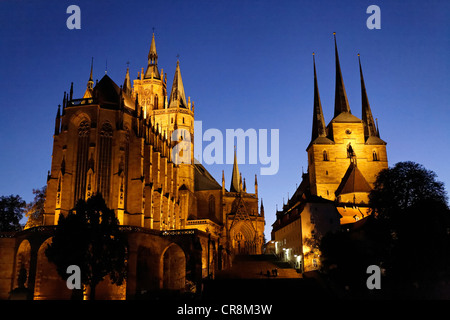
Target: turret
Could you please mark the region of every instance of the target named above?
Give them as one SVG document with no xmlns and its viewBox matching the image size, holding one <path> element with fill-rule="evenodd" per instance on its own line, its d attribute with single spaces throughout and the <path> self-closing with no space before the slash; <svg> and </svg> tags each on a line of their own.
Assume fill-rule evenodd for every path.
<svg viewBox="0 0 450 320">
<path fill-rule="evenodd" d="M 187 108 L 188 106 L 187 102 L 186 101 L 185 93 L 180 70 L 179 61 L 177 61 L 177 65 L 176 68 L 170 96 L 169 107 L 170 108 Z"/>
<path fill-rule="evenodd" d="M 58 105 L 57 116 L 56 114 L 55 124 L 55 128 L 54 135 L 58 135 L 60 132 L 60 121 L 61 113 L 60 111 L 61 105 Z"/>
</svg>

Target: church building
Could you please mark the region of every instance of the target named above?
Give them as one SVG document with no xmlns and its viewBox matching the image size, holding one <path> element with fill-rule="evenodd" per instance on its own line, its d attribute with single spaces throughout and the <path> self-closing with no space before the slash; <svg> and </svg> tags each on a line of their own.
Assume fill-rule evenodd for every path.
<svg viewBox="0 0 450 320">
<path fill-rule="evenodd" d="M 263 206 L 259 211 L 257 179 L 255 175 L 254 193 L 249 193 L 235 161 L 232 171 L 230 190 L 225 189 L 225 172 L 220 185 L 212 176 L 193 156 L 194 142 L 186 136 L 194 137 L 194 102 L 185 94 L 179 61 L 177 61 L 171 89 L 167 86 L 167 75 L 159 68 L 155 38 L 153 34 L 146 65 L 132 82 L 128 67 L 123 84 L 119 86 L 106 74 L 94 84 L 92 63 L 85 91 L 82 97 L 74 97 L 73 82 L 68 93 L 64 93 L 62 105 L 58 106 L 55 122 L 51 169 L 48 174 L 46 198 L 42 225 L 0 238 L 0 275 L 0 298 L 7 299 L 10 292 L 17 287 L 19 271 L 25 269 L 27 276 L 25 287 L 29 290 L 29 299 L 69 299 L 71 293 L 57 273 L 54 265 L 48 262 L 44 252 L 51 240 L 60 215 L 67 215 L 80 199 L 86 200 L 96 193 L 101 193 L 108 207 L 115 211 L 122 232 L 126 233 L 128 241 L 127 276 L 126 283 L 119 288 L 105 279 L 96 290 L 97 299 L 131 299 L 144 293 L 162 290 L 185 291 L 190 283 L 200 291 L 202 278 L 214 276 L 215 272 L 230 267 L 234 256 L 238 254 L 261 254 L 265 222 Z M 176 148 L 182 142 L 185 148 Z"/>
<path fill-rule="evenodd" d="M 285 244 L 286 240 L 286 230 L 292 229 L 292 221 L 294 216 L 301 220 L 290 238 L 296 238 L 297 260 L 304 259 L 303 270 L 312 270 L 318 267 L 318 262 L 320 254 L 317 249 L 318 241 L 326 232 L 336 230 L 341 226 L 353 223 L 370 215 L 370 210 L 368 206 L 368 196 L 373 187 L 378 173 L 382 170 L 388 168 L 386 142 L 381 139 L 378 126 L 374 120 L 369 102 L 362 71 L 361 63 L 358 55 L 361 86 L 361 119 L 352 114 L 348 101 L 340 65 L 336 37 L 334 37 L 336 70 L 334 114 L 333 119 L 326 125 L 324 118 L 319 91 L 315 60 L 313 53 L 314 90 L 313 115 L 311 140 L 306 149 L 308 160 L 308 172 L 303 174 L 301 183 L 294 194 L 276 215 L 276 220 L 272 226 L 272 237 L 278 245 L 277 251 L 281 255 L 292 247 Z M 310 260 L 305 259 L 311 251 Z"/>
</svg>

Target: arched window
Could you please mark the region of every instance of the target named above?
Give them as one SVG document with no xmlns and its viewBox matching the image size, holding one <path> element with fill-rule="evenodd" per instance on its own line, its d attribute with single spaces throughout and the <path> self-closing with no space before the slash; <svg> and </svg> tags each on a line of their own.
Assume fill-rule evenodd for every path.
<svg viewBox="0 0 450 320">
<path fill-rule="evenodd" d="M 108 203 L 110 186 L 111 174 L 111 165 L 112 161 L 111 157 L 112 145 L 112 140 L 113 130 L 111 124 L 107 123 L 103 123 L 100 133 L 99 155 L 98 180 L 98 190 L 102 195 L 106 202 Z"/>
<path fill-rule="evenodd" d="M 86 176 L 88 168 L 89 137 L 90 133 L 90 124 L 88 120 L 83 120 L 80 124 L 78 128 L 78 140 L 76 160 L 75 190 L 74 197 L 74 205 L 80 199 L 85 199 L 86 181 Z"/>
<path fill-rule="evenodd" d="M 158 109 L 158 95 L 155 95 L 154 100 L 154 109 Z"/>
<path fill-rule="evenodd" d="M 328 155 L 326 150 L 324 150 L 323 153 L 323 161 L 328 161 Z"/>
<path fill-rule="evenodd" d="M 373 154 L 373 161 L 379 161 L 378 155 L 376 151 L 374 149 Z"/>
<path fill-rule="evenodd" d="M 209 208 L 208 212 L 210 217 L 215 215 L 215 197 L 212 195 L 210 195 L 208 201 Z"/>
</svg>

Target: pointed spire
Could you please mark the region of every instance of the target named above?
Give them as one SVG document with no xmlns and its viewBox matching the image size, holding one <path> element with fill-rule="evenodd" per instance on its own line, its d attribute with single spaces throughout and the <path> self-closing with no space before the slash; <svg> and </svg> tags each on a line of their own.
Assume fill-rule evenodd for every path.
<svg viewBox="0 0 450 320">
<path fill-rule="evenodd" d="M 313 57 L 314 79 L 314 112 L 313 117 L 312 132 L 311 141 L 313 141 L 319 137 L 326 137 L 326 127 L 324 119 L 322 107 L 320 98 L 318 85 L 317 78 L 315 62 L 315 53 L 313 53 Z"/>
<path fill-rule="evenodd" d="M 263 199 L 261 198 L 260 212 L 260 216 L 263 217 L 264 217 L 264 210 Z"/>
<path fill-rule="evenodd" d="M 147 69 L 144 76 L 145 79 L 151 78 L 153 73 L 153 78 L 161 79 L 160 78 L 160 73 L 157 65 L 158 57 L 156 50 L 155 37 L 154 32 L 153 34 L 151 44 L 148 56 L 148 64 Z"/>
<path fill-rule="evenodd" d="M 237 160 L 236 152 L 236 148 L 235 146 L 234 155 L 234 161 L 232 175 L 230 190 L 230 192 L 239 192 L 241 191 L 240 184 L 240 177 Z"/>
<path fill-rule="evenodd" d="M 334 118 L 343 112 L 347 112 L 351 114 L 351 112 L 348 101 L 346 93 L 342 75 L 340 65 L 337 46 L 336 39 L 336 33 L 334 32 L 335 51 L 336 69 L 336 76 L 335 99 L 335 105 Z"/>
<path fill-rule="evenodd" d="M 93 88 L 94 84 L 93 79 L 93 56 L 91 60 L 90 76 L 87 84 L 87 88 L 83 96 L 83 99 L 88 98 L 92 98 L 93 96 Z"/>
<path fill-rule="evenodd" d="M 368 98 L 365 85 L 361 64 L 360 58 L 360 54 L 358 54 L 359 67 L 360 71 L 361 88 L 362 110 L 362 118 L 364 125 L 364 134 L 366 138 L 373 136 L 378 136 L 377 129 L 375 125 Z"/>
<path fill-rule="evenodd" d="M 73 82 L 71 82 L 71 85 L 69 95 L 69 101 L 72 101 L 73 97 Z"/>
<path fill-rule="evenodd" d="M 61 110 L 61 105 L 58 105 L 57 116 L 56 114 L 55 123 L 55 128 L 54 135 L 58 135 L 60 132 L 60 121 L 61 113 L 60 108 Z"/>
<path fill-rule="evenodd" d="M 127 67 L 126 75 L 125 78 L 123 86 L 123 92 L 128 95 L 131 95 L 132 91 L 130 76 L 129 71 L 129 67 Z"/>
<path fill-rule="evenodd" d="M 148 56 L 149 64 L 156 64 L 157 62 L 158 55 L 157 54 L 156 49 L 155 36 L 153 32 L 152 39 L 150 49 Z"/>
<path fill-rule="evenodd" d="M 187 104 L 181 74 L 179 63 L 177 60 L 177 64 L 171 91 L 169 104 L 169 108 L 176 108 L 178 107 L 187 108 Z"/>
</svg>

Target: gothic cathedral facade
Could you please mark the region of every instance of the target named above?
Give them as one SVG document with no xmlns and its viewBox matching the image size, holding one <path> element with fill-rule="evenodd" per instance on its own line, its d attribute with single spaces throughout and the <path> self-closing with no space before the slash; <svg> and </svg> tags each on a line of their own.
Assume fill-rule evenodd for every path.
<svg viewBox="0 0 450 320">
<path fill-rule="evenodd" d="M 147 67 L 142 69 L 132 82 L 127 68 L 123 85 L 119 86 L 106 74 L 94 85 L 92 65 L 85 92 L 81 98 L 74 98 L 73 82 L 68 93 L 64 93 L 62 106 L 58 106 L 54 130 L 51 168 L 47 178 L 47 190 L 42 225 L 10 237 L 2 248 L 2 261 L 8 261 L 4 266 L 9 279 L 0 283 L 0 296 L 7 298 L 10 291 L 17 287 L 17 277 L 21 269 L 25 269 L 28 277 L 25 285 L 33 299 L 61 299 L 71 297 L 65 283 L 57 276 L 55 267 L 47 261 L 44 252 L 60 216 L 68 214 L 80 199 L 85 201 L 95 193 L 101 193 L 108 207 L 114 210 L 122 231 L 128 234 L 127 282 L 117 289 L 105 280 L 96 292 L 99 298 L 112 299 L 132 298 L 143 292 L 165 289 L 184 291 L 188 282 L 200 289 L 202 278 L 214 277 L 215 271 L 228 268 L 235 254 L 260 254 L 264 243 L 264 209 L 259 207 L 256 176 L 254 193 L 248 193 L 238 172 L 238 163 L 234 163 L 230 190 L 226 190 L 224 172 L 221 185 L 212 176 L 193 156 L 194 118 L 194 102 L 185 93 L 178 60 L 171 89 L 167 88 L 167 76 L 159 67 L 154 34 L 148 55 Z M 183 142 L 184 148 L 176 148 Z"/>
</svg>

